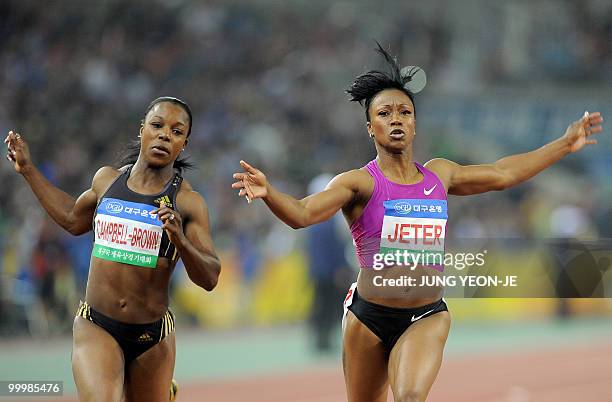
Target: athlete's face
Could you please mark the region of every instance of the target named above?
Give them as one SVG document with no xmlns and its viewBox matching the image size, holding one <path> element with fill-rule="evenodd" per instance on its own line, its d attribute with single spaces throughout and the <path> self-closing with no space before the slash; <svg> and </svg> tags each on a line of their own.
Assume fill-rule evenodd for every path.
<svg viewBox="0 0 612 402">
<path fill-rule="evenodd" d="M 374 138 L 376 143 L 386 148 L 397 150 L 404 150 L 413 141 L 415 134 L 415 122 L 414 105 L 408 96 L 400 90 L 396 89 L 388 89 L 382 91 L 375 96 L 370 105 L 369 112 L 370 120 L 367 124 L 368 134 Z"/>
<path fill-rule="evenodd" d="M 179 105 L 169 102 L 162 102 L 155 105 L 147 114 L 140 131 L 141 137 L 141 155 L 145 157 L 150 163 L 156 166 L 162 167 L 173 163 L 188 143 L 187 134 L 189 130 L 190 121 L 187 112 Z"/>
</svg>

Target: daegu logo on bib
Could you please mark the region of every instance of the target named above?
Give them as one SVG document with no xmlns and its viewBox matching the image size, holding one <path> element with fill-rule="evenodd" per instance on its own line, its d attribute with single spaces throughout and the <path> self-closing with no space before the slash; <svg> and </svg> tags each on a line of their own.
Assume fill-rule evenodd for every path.
<svg viewBox="0 0 612 402">
<path fill-rule="evenodd" d="M 98 258 L 127 264 L 152 268 L 156 268 L 163 233 L 162 224 L 154 212 L 156 207 L 151 205 L 110 198 L 105 198 L 99 205 L 95 220 L 94 233 L 95 237 L 93 255 Z"/>
<path fill-rule="evenodd" d="M 410 213 L 412 209 L 412 207 L 410 203 L 406 202 L 398 202 L 398 203 L 394 205 L 394 210 L 398 213 L 403 215 L 405 214 L 406 215 Z"/>
<path fill-rule="evenodd" d="M 118 214 L 122 212 L 123 210 L 123 205 L 120 203 L 115 201 L 111 201 L 106 204 L 106 211 L 113 214 Z"/>
<path fill-rule="evenodd" d="M 434 255 L 443 256 L 446 225 L 448 216 L 446 200 L 412 199 L 402 199 L 384 201 L 385 213 L 381 233 L 380 254 L 391 254 L 402 253 Z M 440 265 L 438 264 L 423 264 L 427 265 Z"/>
</svg>

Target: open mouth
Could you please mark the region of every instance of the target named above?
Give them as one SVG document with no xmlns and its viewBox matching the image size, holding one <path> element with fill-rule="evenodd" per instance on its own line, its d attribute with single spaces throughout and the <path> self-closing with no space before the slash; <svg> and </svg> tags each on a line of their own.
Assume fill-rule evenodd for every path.
<svg viewBox="0 0 612 402">
<path fill-rule="evenodd" d="M 402 139 L 405 135 L 404 131 L 400 129 L 396 129 L 392 131 L 391 130 L 390 137 L 393 139 Z"/>
</svg>

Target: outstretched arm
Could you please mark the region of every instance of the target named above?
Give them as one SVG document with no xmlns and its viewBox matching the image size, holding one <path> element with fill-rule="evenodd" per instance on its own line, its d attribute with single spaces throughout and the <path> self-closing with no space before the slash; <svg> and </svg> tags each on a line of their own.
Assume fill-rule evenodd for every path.
<svg viewBox="0 0 612 402">
<path fill-rule="evenodd" d="M 77 199 L 62 191 L 49 182 L 32 163 L 30 156 L 28 145 L 19 134 L 10 131 L 4 141 L 8 148 L 7 158 L 14 166 L 15 170 L 23 176 L 43 207 L 55 222 L 67 231 L 74 235 L 80 235 L 92 229 L 92 220 L 97 201 L 97 196 L 95 190 L 101 182 L 105 181 L 114 169 L 108 167 L 100 169 L 94 177 L 91 188 L 86 191 Z"/>
<path fill-rule="evenodd" d="M 269 183 L 263 173 L 242 160 L 241 165 L 245 172 L 236 173 L 232 176 L 238 181 L 232 184 L 232 188 L 240 190 L 239 196 L 244 196 L 251 200 L 262 198 L 271 211 L 280 219 L 294 229 L 303 228 L 329 219 L 339 210 L 353 200 L 358 190 L 358 183 L 356 179 L 358 172 L 354 171 L 345 172 L 332 179 L 324 191 L 309 196 L 299 200 L 287 194 L 280 192 Z"/>
<path fill-rule="evenodd" d="M 220 262 L 216 254 L 210 233 L 210 229 L 208 209 L 205 200 L 197 192 L 190 190 L 181 191 L 177 199 L 177 206 L 187 218 L 183 229 L 183 220 L 181 214 L 169 208 L 162 202 L 160 206 L 156 211 L 163 224 L 163 228 L 168 233 L 169 239 L 175 246 L 185 266 L 189 278 L 197 285 L 209 291 L 216 287 L 221 268 Z"/>
<path fill-rule="evenodd" d="M 540 148 L 530 152 L 505 157 L 491 164 L 462 166 L 454 162 L 444 159 L 434 159 L 428 162 L 425 166 L 436 173 L 444 184 L 449 194 L 460 195 L 478 194 L 494 190 L 501 190 L 511 187 L 529 179 L 556 162 L 566 155 L 578 151 L 588 144 L 596 144 L 598 140 L 587 138 L 591 135 L 602 131 L 602 125 L 603 119 L 598 111 L 589 115 L 586 111 L 584 116 L 570 125 L 563 136 L 558 139 L 547 144 Z"/>
</svg>

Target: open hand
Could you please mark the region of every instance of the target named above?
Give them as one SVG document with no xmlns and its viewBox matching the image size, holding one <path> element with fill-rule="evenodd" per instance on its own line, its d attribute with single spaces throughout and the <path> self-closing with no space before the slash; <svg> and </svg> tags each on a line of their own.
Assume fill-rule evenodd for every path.
<svg viewBox="0 0 612 402">
<path fill-rule="evenodd" d="M 10 131 L 4 141 L 8 148 L 6 157 L 14 166 L 15 170 L 19 173 L 23 174 L 32 164 L 28 145 L 20 135 L 20 134 Z"/>
<path fill-rule="evenodd" d="M 593 134 L 603 131 L 602 126 L 603 118 L 599 112 L 589 113 L 586 110 L 582 118 L 572 123 L 567 129 L 564 135 L 564 137 L 568 142 L 570 146 L 570 152 L 576 152 L 583 148 L 587 144 L 592 145 L 597 143 L 596 139 L 588 138 Z"/>
<path fill-rule="evenodd" d="M 233 173 L 233 178 L 237 181 L 232 184 L 232 189 L 239 189 L 239 196 L 245 196 L 249 204 L 253 199 L 262 198 L 266 196 L 268 192 L 268 183 L 264 174 L 259 170 L 253 167 L 246 162 L 241 160 L 240 164 L 244 171 L 244 172 Z"/>
</svg>

